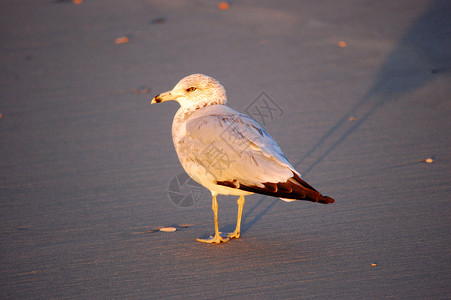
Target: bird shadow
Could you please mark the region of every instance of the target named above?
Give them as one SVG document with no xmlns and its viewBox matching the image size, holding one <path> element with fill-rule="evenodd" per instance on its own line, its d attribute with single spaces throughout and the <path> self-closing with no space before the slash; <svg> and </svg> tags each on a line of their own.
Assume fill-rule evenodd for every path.
<svg viewBox="0 0 451 300">
<path fill-rule="evenodd" d="M 353 106 L 314 144 L 310 150 L 295 163 L 293 167 L 308 166 L 302 173 L 304 176 L 310 172 L 341 144 L 354 132 L 358 129 L 384 105 L 395 102 L 402 96 L 420 88 L 438 76 L 449 76 L 449 71 L 451 67 L 451 33 L 451 2 L 446 0 L 435 0 L 413 24 L 384 62 L 376 76 L 374 83 L 357 103 Z M 242 232 L 246 232 L 264 216 L 280 199 L 275 199 L 266 206 L 263 210 L 250 220 L 251 216 L 257 208 L 264 204 L 266 196 L 262 196 L 257 202 L 243 217 Z"/>
</svg>

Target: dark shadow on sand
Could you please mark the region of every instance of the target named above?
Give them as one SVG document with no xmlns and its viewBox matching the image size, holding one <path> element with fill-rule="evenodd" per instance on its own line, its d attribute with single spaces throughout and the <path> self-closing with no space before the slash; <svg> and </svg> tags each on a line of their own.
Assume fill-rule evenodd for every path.
<svg viewBox="0 0 451 300">
<path fill-rule="evenodd" d="M 375 113 L 381 106 L 398 100 L 401 96 L 411 92 L 425 85 L 438 76 L 448 76 L 451 68 L 451 2 L 446 0 L 438 0 L 433 2 L 422 16 L 418 19 L 392 52 L 381 67 L 374 84 L 360 100 L 326 133 L 316 143 L 299 161 L 295 163 L 293 167 L 309 166 L 301 172 L 304 176 L 311 171 Z M 262 205 L 265 195 L 250 210 L 243 215 L 242 232 L 246 232 L 264 215 L 272 208 L 279 199 L 275 199 L 269 203 L 267 207 L 250 221 L 246 221 L 258 206 Z M 356 121 L 350 122 L 348 117 L 355 117 Z"/>
</svg>

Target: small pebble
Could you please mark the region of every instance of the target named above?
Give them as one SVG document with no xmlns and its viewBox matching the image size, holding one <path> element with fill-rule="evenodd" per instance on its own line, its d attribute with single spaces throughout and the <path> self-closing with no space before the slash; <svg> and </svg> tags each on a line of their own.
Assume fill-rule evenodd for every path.
<svg viewBox="0 0 451 300">
<path fill-rule="evenodd" d="M 178 225 L 182 228 L 187 228 L 191 226 L 193 226 L 193 224 L 180 224 L 182 225 Z"/>
<path fill-rule="evenodd" d="M 434 74 L 442 73 L 442 72 L 446 71 L 446 69 L 438 68 L 433 68 L 435 69 L 431 69 L 431 73 Z"/>
<path fill-rule="evenodd" d="M 177 229 L 174 227 L 163 227 L 159 229 L 160 231 L 165 232 L 175 232 Z"/>
<path fill-rule="evenodd" d="M 136 94 L 146 94 L 150 93 L 150 88 L 144 87 L 140 87 L 134 90 L 135 95 Z"/>
<path fill-rule="evenodd" d="M 115 39 L 115 44 L 124 44 L 129 42 L 129 38 L 125 36 L 121 37 L 119 37 Z"/>
<path fill-rule="evenodd" d="M 218 4 L 218 8 L 221 10 L 226 10 L 230 8 L 230 5 L 226 2 L 221 2 Z"/>
<path fill-rule="evenodd" d="M 23 276 L 28 275 L 35 274 L 38 272 L 36 270 L 32 270 L 34 271 L 21 273 L 17 274 L 20 276 Z"/>
<path fill-rule="evenodd" d="M 162 24 L 166 22 L 166 19 L 164 18 L 158 18 L 154 19 L 149 23 L 154 24 Z"/>
</svg>

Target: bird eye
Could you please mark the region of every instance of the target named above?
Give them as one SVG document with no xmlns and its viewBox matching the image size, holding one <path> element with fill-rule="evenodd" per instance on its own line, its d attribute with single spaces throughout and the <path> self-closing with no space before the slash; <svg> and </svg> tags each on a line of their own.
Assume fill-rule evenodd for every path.
<svg viewBox="0 0 451 300">
<path fill-rule="evenodd" d="M 196 90 L 198 88 L 194 87 L 189 87 L 189 88 L 185 90 L 188 92 L 192 92 Z"/>
</svg>

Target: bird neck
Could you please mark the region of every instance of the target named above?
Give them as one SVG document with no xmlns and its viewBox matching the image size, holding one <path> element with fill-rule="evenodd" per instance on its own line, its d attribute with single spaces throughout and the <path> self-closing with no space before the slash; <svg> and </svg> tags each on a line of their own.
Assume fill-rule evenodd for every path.
<svg viewBox="0 0 451 300">
<path fill-rule="evenodd" d="M 217 100 L 219 101 L 199 102 L 195 104 L 191 103 L 191 105 L 181 105 L 174 117 L 174 124 L 176 121 L 180 123 L 184 121 L 197 111 L 211 105 L 225 105 L 226 101 L 221 101 Z"/>
</svg>

